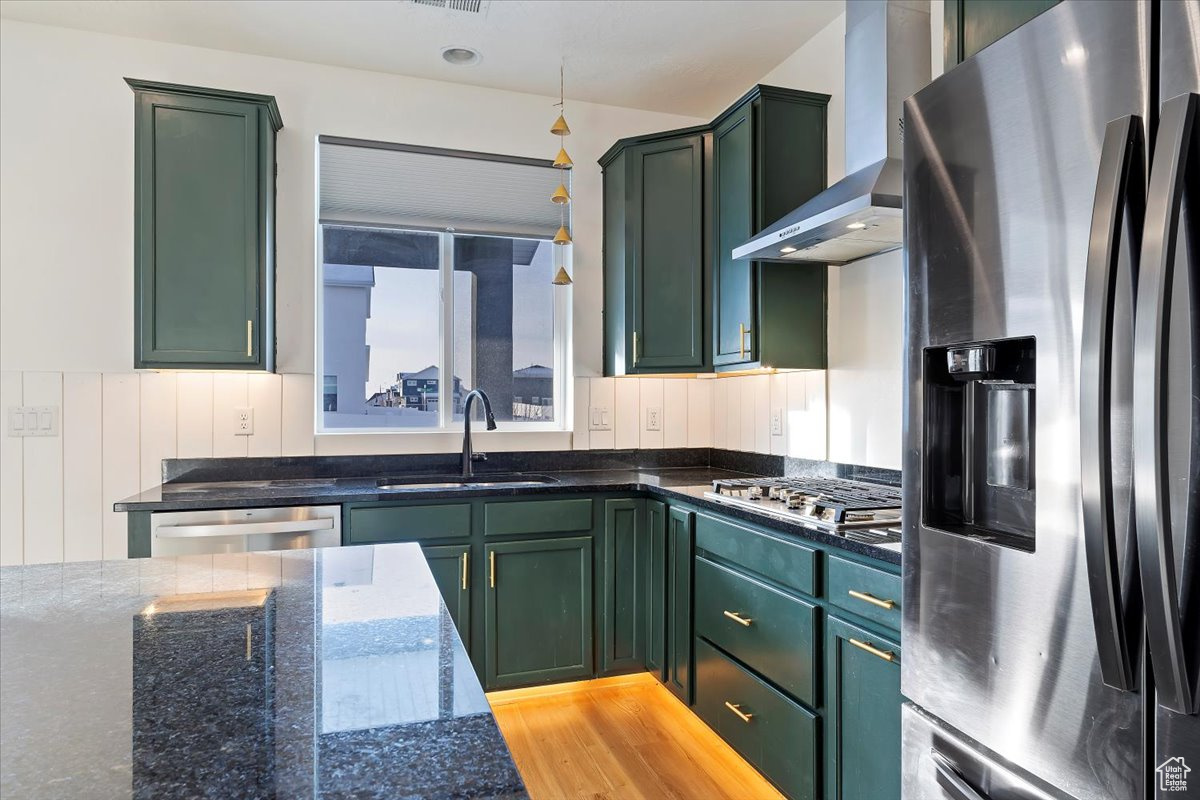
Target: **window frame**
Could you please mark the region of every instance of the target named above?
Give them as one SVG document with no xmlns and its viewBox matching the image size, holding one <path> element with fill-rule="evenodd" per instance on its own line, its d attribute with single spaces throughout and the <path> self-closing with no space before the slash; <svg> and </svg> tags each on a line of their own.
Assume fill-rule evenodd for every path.
<svg viewBox="0 0 1200 800">
<path fill-rule="evenodd" d="M 325 425 L 323 405 L 323 382 L 314 381 L 314 434 L 322 436 L 461 433 L 464 423 L 453 420 L 453 341 L 454 307 L 453 276 L 454 230 L 422 231 L 439 237 L 439 290 L 441 301 L 439 312 L 439 359 L 438 422 L 437 426 L 329 428 Z M 569 416 L 572 409 L 571 384 L 567 377 L 570 373 L 572 349 L 572 304 L 573 285 L 553 287 L 552 357 L 554 404 L 554 420 L 549 422 L 498 420 L 496 434 L 571 431 Z M 378 223 L 358 224 L 342 220 L 326 222 L 320 219 L 319 152 L 318 142 L 317 197 L 318 212 L 315 226 L 314 375 L 324 375 L 324 229 L 326 224 L 370 229 L 417 230 L 414 228 L 385 226 Z M 573 274 L 572 245 L 552 247 L 554 269 L 563 266 Z M 460 234 L 466 236 L 500 236 L 496 234 Z M 531 240 L 526 236 L 514 236 L 509 238 Z M 445 374 L 450 374 L 450 380 L 440 379 Z"/>
</svg>

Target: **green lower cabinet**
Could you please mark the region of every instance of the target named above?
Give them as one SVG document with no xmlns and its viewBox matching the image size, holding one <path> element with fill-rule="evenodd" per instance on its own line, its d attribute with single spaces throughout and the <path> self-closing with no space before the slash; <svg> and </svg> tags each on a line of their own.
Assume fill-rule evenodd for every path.
<svg viewBox="0 0 1200 800">
<path fill-rule="evenodd" d="M 547 538 L 486 544 L 484 549 L 487 584 L 485 595 L 485 684 L 488 689 L 589 678 L 593 673 L 593 607 L 592 536 Z"/>
<path fill-rule="evenodd" d="M 693 634 L 692 599 L 693 569 L 693 556 L 695 536 L 695 512 L 678 508 L 670 508 L 667 520 L 667 637 L 666 658 L 667 670 L 666 687 L 686 704 L 691 705 L 693 701 L 693 687 L 692 682 L 693 660 L 692 644 Z"/>
<path fill-rule="evenodd" d="M 470 545 L 429 546 L 423 548 L 424 555 L 450 615 L 468 652 L 471 648 L 470 639 Z"/>
<path fill-rule="evenodd" d="M 812 800 L 818 795 L 818 719 L 815 714 L 769 685 L 701 638 L 695 638 L 695 712 L 726 741 L 791 800 Z"/>
<path fill-rule="evenodd" d="M 643 499 L 611 499 L 605 501 L 604 557 L 602 586 L 603 602 L 600 624 L 601 636 L 601 672 L 606 674 L 645 669 L 646 577 L 648 552 Z"/>
<path fill-rule="evenodd" d="M 646 612 L 646 633 L 645 668 L 661 681 L 666 681 L 666 638 L 667 620 L 666 616 L 667 554 L 666 538 L 667 524 L 667 508 L 660 501 L 646 500 L 646 523 L 648 543 L 646 589 L 647 593 Z"/>
<path fill-rule="evenodd" d="M 830 800 L 898 800 L 900 796 L 901 764 L 901 729 L 900 648 L 897 642 L 830 615 L 826 623 L 826 797 Z"/>
</svg>

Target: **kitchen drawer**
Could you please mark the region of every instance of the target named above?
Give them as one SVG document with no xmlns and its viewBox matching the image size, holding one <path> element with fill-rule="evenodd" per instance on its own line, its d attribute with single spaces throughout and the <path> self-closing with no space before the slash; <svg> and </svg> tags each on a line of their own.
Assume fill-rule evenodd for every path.
<svg viewBox="0 0 1200 800">
<path fill-rule="evenodd" d="M 696 712 L 728 743 L 792 800 L 812 800 L 817 794 L 818 726 L 817 716 L 763 682 L 703 640 L 697 638 L 695 644 L 696 668 Z"/>
<path fill-rule="evenodd" d="M 696 524 L 696 547 L 785 586 L 812 596 L 817 596 L 817 551 L 811 548 L 770 536 L 707 514 L 698 514 Z"/>
<path fill-rule="evenodd" d="M 886 571 L 831 555 L 828 559 L 828 572 L 827 583 L 829 600 L 833 605 L 898 632 L 901 625 L 901 576 Z"/>
<path fill-rule="evenodd" d="M 468 537 L 471 530 L 471 507 L 467 504 L 438 504 L 432 505 L 351 507 L 348 514 L 346 540 L 347 544 L 369 544 L 391 542 L 420 541 Z"/>
<path fill-rule="evenodd" d="M 593 526 L 591 498 L 487 503 L 485 507 L 484 531 L 487 536 L 514 534 L 560 533 L 591 530 Z"/>
<path fill-rule="evenodd" d="M 816 706 L 816 675 L 817 607 L 735 571 L 698 556 L 695 562 L 695 633 L 711 641 L 792 695 L 811 706 Z"/>
</svg>

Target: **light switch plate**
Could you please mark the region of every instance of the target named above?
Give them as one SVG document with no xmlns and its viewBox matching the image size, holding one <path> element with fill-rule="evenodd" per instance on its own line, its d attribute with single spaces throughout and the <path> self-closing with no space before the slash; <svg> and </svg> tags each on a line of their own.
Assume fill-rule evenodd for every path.
<svg viewBox="0 0 1200 800">
<path fill-rule="evenodd" d="M 590 408 L 589 417 L 590 421 L 589 430 L 611 430 L 611 413 L 608 407 L 595 406 Z"/>
<path fill-rule="evenodd" d="M 648 407 L 646 410 L 646 430 L 651 431 L 662 431 L 662 407 Z"/>
<path fill-rule="evenodd" d="M 254 435 L 254 411 L 253 407 L 236 407 L 233 409 L 234 417 L 234 429 L 235 435 L 244 436 Z"/>
<path fill-rule="evenodd" d="M 783 413 L 782 409 L 777 408 L 772 410 L 770 424 L 770 431 L 773 436 L 783 436 Z"/>
<path fill-rule="evenodd" d="M 59 428 L 60 408 L 56 406 L 25 406 L 7 408 L 7 435 L 11 437 L 55 437 L 59 435 Z"/>
</svg>

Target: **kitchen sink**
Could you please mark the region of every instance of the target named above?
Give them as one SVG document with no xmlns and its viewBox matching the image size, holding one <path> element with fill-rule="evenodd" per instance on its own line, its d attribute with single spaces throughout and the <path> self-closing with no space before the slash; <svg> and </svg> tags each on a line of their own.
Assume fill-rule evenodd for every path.
<svg viewBox="0 0 1200 800">
<path fill-rule="evenodd" d="M 464 479 L 457 476 L 418 476 L 403 478 L 390 478 L 381 480 L 378 485 L 379 490 L 390 491 L 400 491 L 434 489 L 506 488 L 535 486 L 556 483 L 556 479 L 548 476 L 521 474 L 486 474 Z"/>
</svg>

